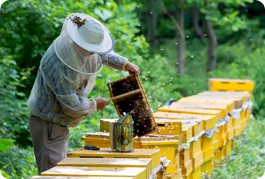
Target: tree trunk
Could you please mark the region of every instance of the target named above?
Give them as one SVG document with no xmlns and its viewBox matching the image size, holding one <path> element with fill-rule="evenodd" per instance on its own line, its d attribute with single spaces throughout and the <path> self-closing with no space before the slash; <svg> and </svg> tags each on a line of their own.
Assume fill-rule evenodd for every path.
<svg viewBox="0 0 265 179">
<path fill-rule="evenodd" d="M 179 0 L 177 6 L 177 21 L 182 31 L 181 33 L 179 29 L 177 29 L 176 34 L 178 46 L 177 44 L 177 59 L 178 65 L 177 63 L 178 73 L 179 75 L 184 76 L 185 74 L 185 44 L 184 27 L 184 0 Z"/>
<path fill-rule="evenodd" d="M 203 42 L 205 39 L 205 38 L 204 34 L 199 25 L 199 18 L 198 18 L 200 14 L 199 10 L 197 6 L 194 6 L 192 9 L 192 22 L 195 32 L 196 36 L 199 37 Z"/>
<path fill-rule="evenodd" d="M 211 21 L 206 19 L 204 14 L 203 16 L 203 20 L 205 29 L 207 36 L 206 34 L 208 41 L 208 56 L 207 67 L 207 71 L 211 71 L 215 70 L 217 62 L 216 57 L 216 50 L 217 44 L 218 44 L 216 35 L 214 29 L 213 29 Z"/>
<path fill-rule="evenodd" d="M 147 0 L 146 2 L 149 4 L 146 11 L 147 17 L 147 40 L 149 44 L 152 49 L 156 49 L 157 47 L 156 30 L 156 18 L 154 6 L 154 0 Z"/>
</svg>

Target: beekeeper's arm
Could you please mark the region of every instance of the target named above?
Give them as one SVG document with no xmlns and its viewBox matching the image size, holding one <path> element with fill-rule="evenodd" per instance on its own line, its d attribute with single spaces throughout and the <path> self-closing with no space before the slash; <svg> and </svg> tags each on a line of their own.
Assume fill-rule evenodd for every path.
<svg viewBox="0 0 265 179">
<path fill-rule="evenodd" d="M 109 52 L 111 53 L 101 55 L 101 57 L 103 61 L 104 66 L 115 69 L 121 71 L 129 71 L 131 75 L 131 72 L 134 72 L 139 75 L 140 74 L 140 70 L 138 66 L 133 64 L 133 63 L 128 62 L 128 59 L 121 56 L 117 54 L 113 51 Z"/>
<path fill-rule="evenodd" d="M 82 96 L 82 89 L 77 89 L 77 87 L 66 79 L 63 79 L 53 90 L 56 97 L 59 102 L 61 107 L 65 114 L 69 116 L 76 117 L 82 117 L 87 116 L 93 113 L 98 109 L 102 109 L 107 105 L 109 104 L 109 101 L 103 98 L 92 99 L 88 99 L 87 97 Z"/>
</svg>

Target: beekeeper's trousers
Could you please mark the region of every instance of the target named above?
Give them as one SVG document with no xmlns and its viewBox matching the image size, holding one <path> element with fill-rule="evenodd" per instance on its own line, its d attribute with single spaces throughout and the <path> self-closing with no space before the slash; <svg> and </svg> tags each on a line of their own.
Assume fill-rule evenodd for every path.
<svg viewBox="0 0 265 179">
<path fill-rule="evenodd" d="M 67 153 L 69 141 L 69 131 L 67 126 L 64 126 L 44 120 L 32 114 L 30 114 L 29 121 L 29 126 L 30 132 L 32 139 L 33 145 L 36 161 L 38 168 L 39 174 L 55 166 L 59 162 L 63 159 L 67 157 Z"/>
</svg>

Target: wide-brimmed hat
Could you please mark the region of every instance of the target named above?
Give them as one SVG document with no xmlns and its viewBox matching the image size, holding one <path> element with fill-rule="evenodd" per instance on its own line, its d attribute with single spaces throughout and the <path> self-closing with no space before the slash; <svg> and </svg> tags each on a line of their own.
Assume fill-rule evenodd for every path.
<svg viewBox="0 0 265 179">
<path fill-rule="evenodd" d="M 65 21 L 65 26 L 68 34 L 73 41 L 79 46 L 88 51 L 95 53 L 101 54 L 105 54 L 109 52 L 113 49 L 114 44 L 112 36 L 107 28 L 94 18 L 88 15 L 80 13 L 75 13 L 68 16 Z"/>
</svg>

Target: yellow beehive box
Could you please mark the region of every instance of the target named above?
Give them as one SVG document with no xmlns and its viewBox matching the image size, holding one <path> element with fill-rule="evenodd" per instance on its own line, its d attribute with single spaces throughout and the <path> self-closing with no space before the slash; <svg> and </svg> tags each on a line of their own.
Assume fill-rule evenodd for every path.
<svg viewBox="0 0 265 179">
<path fill-rule="evenodd" d="M 87 177 L 134 177 L 137 179 L 142 179 L 146 177 L 146 168 L 142 167 L 141 168 L 135 167 L 127 167 L 123 168 L 111 167 L 71 167 L 61 166 L 57 166 L 41 173 L 41 176 L 71 176 L 82 177 L 80 176 Z"/>
<path fill-rule="evenodd" d="M 147 136 L 152 137 L 156 137 L 154 138 L 159 137 L 163 137 L 167 139 L 167 138 L 171 138 L 169 139 L 173 140 L 171 139 L 173 136 L 174 140 L 178 140 L 179 142 L 178 147 L 180 148 L 182 145 L 182 140 L 183 142 L 182 138 L 182 134 L 179 134 L 175 135 L 177 134 L 173 135 L 175 134 L 167 135 L 154 134 L 150 134 Z"/>
<path fill-rule="evenodd" d="M 206 159 L 214 155 L 214 147 L 212 146 L 209 150 L 203 151 L 203 158 Z"/>
<path fill-rule="evenodd" d="M 198 139 L 198 141 L 192 141 L 190 144 L 190 157 L 193 158 L 197 156 L 202 150 L 201 145 L 202 141 L 200 136 Z"/>
<path fill-rule="evenodd" d="M 214 147 L 214 151 L 215 150 L 219 148 L 219 141 L 218 136 L 218 132 L 214 131 L 213 130 L 212 139 L 212 146 Z"/>
<path fill-rule="evenodd" d="M 247 101 L 249 101 L 251 96 L 250 95 L 248 91 L 229 91 L 223 90 L 225 91 L 205 91 L 202 93 L 199 94 L 204 94 L 218 96 L 242 96 L 247 98 Z"/>
<path fill-rule="evenodd" d="M 166 156 L 168 161 L 169 159 L 170 161 L 170 167 L 169 165 L 166 171 L 166 174 L 173 174 L 177 173 L 178 168 L 177 167 L 175 163 L 175 148 L 178 147 L 178 143 L 180 143 L 176 140 L 171 140 L 167 141 L 141 141 L 142 147 L 144 149 L 160 149 L 161 155 L 162 156 Z"/>
<path fill-rule="evenodd" d="M 219 122 L 221 119 L 221 111 L 219 110 L 213 110 L 199 109 L 187 108 L 183 107 L 167 106 L 163 106 L 158 109 L 158 111 L 163 112 L 178 113 L 189 114 L 193 114 L 208 115 L 212 115 L 216 116 L 216 120 Z"/>
<path fill-rule="evenodd" d="M 85 141 L 85 145 L 88 146 L 94 145 L 101 148 L 108 148 L 112 147 L 110 145 L 109 133 L 104 133 L 98 132 L 100 133 L 87 133 L 86 136 L 81 137 L 81 140 Z M 134 148 L 138 149 L 141 148 L 141 144 L 140 141 L 133 141 L 134 145 Z"/>
<path fill-rule="evenodd" d="M 215 104 L 202 104 L 190 103 L 186 103 L 174 102 L 169 106 L 176 107 L 174 108 L 179 107 L 188 108 L 197 109 L 214 110 L 220 110 L 221 112 L 221 118 L 225 118 L 225 117 L 227 113 L 227 112 L 231 112 L 232 111 L 228 111 L 228 107 L 227 105 Z"/>
<path fill-rule="evenodd" d="M 133 152 L 125 153 L 115 152 L 111 151 L 111 149 L 102 148 L 99 150 L 88 150 L 81 148 L 78 149 L 68 153 L 68 158 L 73 157 L 78 158 L 76 157 L 83 158 L 151 158 L 152 160 L 152 168 L 155 168 L 159 166 L 160 164 L 160 160 L 161 154 L 160 149 L 134 149 L 134 151 Z"/>
<path fill-rule="evenodd" d="M 247 92 L 249 95 L 251 100 L 252 98 L 252 91 L 246 91 L 238 90 L 240 91 L 236 90 L 222 90 L 214 88 L 210 88 L 210 91 L 214 92 L 218 92 L 233 93 L 240 93 L 241 92 L 242 93 Z"/>
<path fill-rule="evenodd" d="M 201 143 L 201 147 L 203 151 L 208 151 L 210 148 L 211 150 L 211 148 L 213 144 L 213 137 L 209 138 L 204 135 L 202 137 Z"/>
<path fill-rule="evenodd" d="M 109 132 L 109 123 L 113 123 L 118 121 L 118 119 L 100 119 L 100 131 L 103 132 Z"/>
<path fill-rule="evenodd" d="M 207 98 L 218 99 L 233 99 L 237 101 L 236 103 L 237 107 L 239 107 L 246 103 L 248 101 L 248 97 L 245 95 L 213 95 L 201 93 L 200 93 L 195 96 L 198 96 Z"/>
<path fill-rule="evenodd" d="M 168 135 L 181 134 L 182 132 L 182 122 L 180 121 L 175 121 L 168 119 L 155 119 L 156 122 L 159 130 L 159 132 L 160 133 L 156 132 L 152 134 Z"/>
<path fill-rule="evenodd" d="M 183 149 L 179 152 L 180 154 L 179 153 L 180 157 L 180 165 L 183 166 L 187 166 L 187 165 L 191 158 L 190 157 L 190 153 L 189 149 Z"/>
<path fill-rule="evenodd" d="M 203 151 L 200 151 L 198 155 L 197 153 L 197 156 L 193 157 L 192 160 L 193 169 L 197 168 L 197 167 L 202 165 L 204 161 L 203 155 Z"/>
<path fill-rule="evenodd" d="M 243 104 L 245 104 L 245 102 L 250 100 L 250 96 L 248 92 L 244 91 L 246 92 L 226 92 L 228 91 L 224 92 L 225 91 L 221 92 L 206 91 L 202 93 L 199 93 L 199 95 L 217 96 L 224 96 L 225 98 L 230 97 L 242 97 L 243 101 L 244 101 Z"/>
<path fill-rule="evenodd" d="M 65 158 L 56 165 L 58 166 L 77 167 L 95 167 L 110 168 L 122 168 L 133 167 L 142 168 L 140 167 L 146 168 L 146 177 L 148 178 L 151 176 L 152 172 L 152 166 L 151 159 L 137 158 L 91 158 Z"/>
<path fill-rule="evenodd" d="M 219 147 L 219 140 L 215 140 L 217 141 L 213 141 L 212 147 L 213 146 L 215 152 Z"/>
<path fill-rule="evenodd" d="M 160 136 L 161 135 L 169 135 L 180 134 L 182 131 L 182 126 L 181 128 L 178 126 L 187 125 L 191 125 L 192 127 L 192 135 L 193 137 L 197 135 L 201 132 L 203 131 L 203 123 L 198 121 L 183 119 L 174 120 L 172 119 L 155 119 L 156 122 L 158 126 Z M 158 134 L 158 132 L 156 132 L 152 134 Z"/>
<path fill-rule="evenodd" d="M 227 79 L 215 78 L 211 78 L 208 80 L 208 84 L 210 88 L 214 88 L 222 90 L 230 90 L 247 91 L 252 91 L 254 88 L 254 81 L 250 80 L 243 79 L 245 80 L 239 79 Z"/>
<path fill-rule="evenodd" d="M 240 125 L 240 123 L 241 119 L 237 118 L 239 119 L 233 118 L 232 119 L 232 123 L 234 128 L 237 127 L 241 126 Z"/>
<path fill-rule="evenodd" d="M 234 128 L 234 133 L 235 137 L 238 137 L 242 132 L 242 127 L 240 126 L 238 126 Z"/>
<path fill-rule="evenodd" d="M 195 169 L 194 169 L 192 173 L 191 173 L 189 178 L 192 179 L 201 179 L 202 177 L 202 173 L 201 166 L 199 166 Z"/>
<path fill-rule="evenodd" d="M 218 135 L 219 143 L 219 147 L 225 146 L 227 140 L 226 133 L 225 125 L 221 126 L 218 127 L 219 132 Z"/>
<path fill-rule="evenodd" d="M 183 169 L 179 168 L 177 173 L 174 175 L 168 175 L 167 174 L 166 179 L 182 179 L 182 170 Z M 161 178 L 156 178 L 159 179 Z"/>
<path fill-rule="evenodd" d="M 185 177 L 190 175 L 193 170 L 192 165 L 192 160 L 189 160 L 187 164 L 181 167 L 182 169 L 182 177 Z"/>
<path fill-rule="evenodd" d="M 232 128 L 226 131 L 227 140 L 231 140 L 234 136 L 234 129 Z"/>
<path fill-rule="evenodd" d="M 195 95 L 187 97 L 188 98 L 200 100 L 209 100 L 214 102 L 214 101 L 218 103 L 219 101 L 223 103 L 227 103 L 234 102 L 234 108 L 242 108 L 243 102 L 242 98 L 240 97 L 227 98 L 215 96 L 216 97 L 206 96 Z"/>
<path fill-rule="evenodd" d="M 192 137 L 192 125 L 183 125 L 182 130 L 183 133 L 181 134 L 183 135 L 182 138 L 184 143 L 187 143 Z"/>
<path fill-rule="evenodd" d="M 182 98 L 177 102 L 183 103 L 187 103 L 204 104 L 218 104 L 227 105 L 228 108 L 227 109 L 228 111 L 232 111 L 235 107 L 235 101 L 233 100 L 225 99 L 227 100 L 223 99 L 201 99 L 190 97 L 184 97 L 186 98 Z"/>
<path fill-rule="evenodd" d="M 214 127 L 217 121 L 215 116 L 213 115 L 202 115 L 188 114 L 174 113 L 156 112 L 154 115 L 156 119 L 167 119 L 182 120 L 186 119 L 191 122 L 192 121 L 198 121 L 203 123 L 203 130 L 208 130 Z"/>
<path fill-rule="evenodd" d="M 214 159 L 215 159 L 214 155 L 206 159 L 205 160 L 202 166 L 202 172 L 206 173 L 209 177 L 210 177 L 212 170 L 213 172 L 214 166 Z"/>
<path fill-rule="evenodd" d="M 231 117 L 229 117 L 229 120 L 227 124 L 227 130 L 229 130 L 233 128 L 233 121 Z"/>
</svg>

